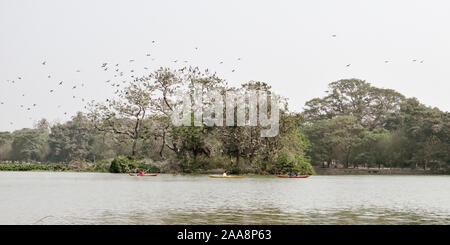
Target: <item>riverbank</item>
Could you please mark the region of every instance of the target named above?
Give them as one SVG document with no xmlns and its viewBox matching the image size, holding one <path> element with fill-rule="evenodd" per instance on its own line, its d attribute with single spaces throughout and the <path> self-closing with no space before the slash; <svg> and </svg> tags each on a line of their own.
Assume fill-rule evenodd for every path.
<svg viewBox="0 0 450 245">
<path fill-rule="evenodd" d="M 439 170 L 433 170 L 429 169 L 425 170 L 424 169 L 394 168 L 331 168 L 313 167 L 317 175 L 442 175 L 449 174 L 449 171 Z"/>
<path fill-rule="evenodd" d="M 316 175 L 449 175 L 449 171 L 439 170 L 408 169 L 394 168 L 368 168 L 330 168 L 314 167 Z M 74 168 L 59 164 L 0 164 L 0 171 L 35 172 L 75 172 L 98 173 L 109 173 L 105 168 L 97 168 L 89 167 L 83 168 L 75 167 Z M 162 171 L 157 173 L 176 174 L 189 174 L 193 175 L 212 174 L 222 174 L 225 169 L 213 169 L 204 171 L 192 173 L 184 173 L 168 172 Z M 268 176 L 274 174 L 264 174 L 242 173 L 244 175 L 253 175 Z"/>
</svg>

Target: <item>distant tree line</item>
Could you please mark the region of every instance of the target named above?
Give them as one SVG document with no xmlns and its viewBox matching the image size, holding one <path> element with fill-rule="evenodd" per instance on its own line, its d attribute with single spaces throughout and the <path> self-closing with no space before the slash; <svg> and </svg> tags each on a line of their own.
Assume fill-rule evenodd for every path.
<svg viewBox="0 0 450 245">
<path fill-rule="evenodd" d="M 238 88 L 230 87 L 213 73 L 202 72 L 197 68 L 185 68 L 177 70 L 161 68 L 149 75 L 134 79 L 129 85 L 103 103 L 92 102 L 87 113 L 78 112 L 70 121 L 51 125 L 44 119 L 38 122 L 33 129 L 24 129 L 11 132 L 0 132 L 0 161 L 56 163 L 88 162 L 94 164 L 101 162 L 110 164 L 112 159 L 124 156 L 151 162 L 167 172 L 198 172 L 213 169 L 226 169 L 232 173 L 246 172 L 257 173 L 285 173 L 314 174 L 311 165 L 326 167 L 338 166 L 347 167 L 387 167 L 449 169 L 450 162 L 449 147 L 449 113 L 425 106 L 413 98 L 406 98 L 395 90 L 375 88 L 365 81 L 355 79 L 330 82 L 326 97 L 312 99 L 306 103 L 304 113 L 289 112 L 286 98 L 280 98 L 280 129 L 278 137 L 260 138 L 261 126 L 210 127 L 206 126 L 174 126 L 169 117 L 179 102 L 174 91 L 181 89 L 190 94 L 194 83 L 201 83 L 204 94 L 214 89 L 242 91 L 254 89 L 272 94 L 271 87 L 266 83 L 251 81 Z"/>
<path fill-rule="evenodd" d="M 303 115 L 305 119 L 303 126 L 305 132 L 312 144 L 312 148 L 310 154 L 313 164 L 327 166 L 340 164 L 344 167 L 386 167 L 409 168 L 438 169 L 448 169 L 450 164 L 450 114 L 435 108 L 427 107 L 414 98 L 407 98 L 394 90 L 377 88 L 364 81 L 356 79 L 349 79 L 330 83 L 326 96 L 308 101 Z"/>
</svg>

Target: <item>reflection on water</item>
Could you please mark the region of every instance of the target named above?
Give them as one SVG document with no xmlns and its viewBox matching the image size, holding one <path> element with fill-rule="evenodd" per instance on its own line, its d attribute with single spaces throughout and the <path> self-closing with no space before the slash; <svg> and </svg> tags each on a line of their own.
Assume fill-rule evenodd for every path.
<svg viewBox="0 0 450 245">
<path fill-rule="evenodd" d="M 0 172 L 0 224 L 345 224 L 450 224 L 450 177 L 444 176 L 316 176 L 306 179 L 282 179 L 270 177 L 249 177 L 242 179 L 213 179 L 206 176 L 182 176 L 162 175 L 155 177 L 134 177 L 118 174 L 80 173 L 50 173 Z"/>
</svg>

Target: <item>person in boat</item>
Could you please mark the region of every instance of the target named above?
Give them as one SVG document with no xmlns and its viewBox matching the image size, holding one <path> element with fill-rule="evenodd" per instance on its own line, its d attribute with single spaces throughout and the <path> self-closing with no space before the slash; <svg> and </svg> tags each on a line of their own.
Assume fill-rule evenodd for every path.
<svg viewBox="0 0 450 245">
<path fill-rule="evenodd" d="M 227 175 L 226 170 L 223 174 L 224 177 L 228 176 Z"/>
<path fill-rule="evenodd" d="M 295 176 L 294 175 L 291 171 L 288 176 L 291 177 Z"/>
<path fill-rule="evenodd" d="M 142 169 L 139 173 L 139 175 L 143 176 L 144 174 L 145 176 L 145 171 L 143 170 Z"/>
</svg>

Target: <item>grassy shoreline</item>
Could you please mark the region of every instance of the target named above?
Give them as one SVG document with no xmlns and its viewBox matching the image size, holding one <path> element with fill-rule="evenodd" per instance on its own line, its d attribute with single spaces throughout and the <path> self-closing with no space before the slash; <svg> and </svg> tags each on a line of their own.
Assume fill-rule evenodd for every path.
<svg viewBox="0 0 450 245">
<path fill-rule="evenodd" d="M 339 175 L 450 175 L 450 173 L 442 170 L 439 171 L 435 170 L 411 169 L 369 169 L 335 168 L 326 168 L 314 167 L 316 175 L 322 176 Z M 69 172 L 102 173 L 111 173 L 105 168 L 96 168 L 95 166 L 79 167 L 72 167 L 65 164 L 38 164 L 8 163 L 6 164 L 0 164 L 0 172 Z M 216 174 L 220 174 L 224 171 L 220 169 L 215 169 L 213 170 L 206 170 L 195 172 L 172 172 L 162 171 L 156 172 L 162 174 L 171 174 L 194 175 Z M 270 176 L 275 174 L 263 173 L 241 173 L 240 175 Z"/>
</svg>

